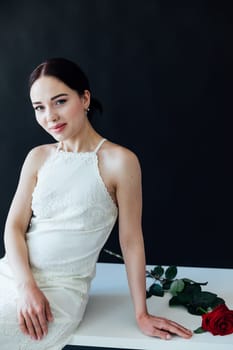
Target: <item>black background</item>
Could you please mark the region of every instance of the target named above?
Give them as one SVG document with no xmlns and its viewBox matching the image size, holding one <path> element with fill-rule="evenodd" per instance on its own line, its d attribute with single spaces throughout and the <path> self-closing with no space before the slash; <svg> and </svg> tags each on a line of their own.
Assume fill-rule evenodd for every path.
<svg viewBox="0 0 233 350">
<path fill-rule="evenodd" d="M 28 151 L 36 145 L 53 141 L 36 123 L 29 99 L 27 84 L 28 75 L 34 67 L 48 57 L 61 56 L 77 61 L 89 77 L 93 94 L 104 104 L 104 115 L 96 115 L 93 122 L 96 129 L 104 136 L 133 150 L 139 157 L 143 175 L 143 225 L 147 264 L 173 264 L 186 266 L 233 267 L 231 239 L 232 231 L 232 77 L 231 69 L 233 55 L 232 42 L 232 1 L 177 1 L 155 0 L 137 1 L 110 0 L 24 1 L 16 2 L 10 0 L 1 2 L 0 9 L 0 121 L 0 142 L 1 158 L 0 189 L 1 198 L 0 229 L 3 236 L 5 219 L 17 184 L 21 166 Z M 105 247 L 120 254 L 117 225 Z M 119 262 L 101 251 L 100 261 Z M 4 254 L 3 241 L 0 252 Z"/>
</svg>

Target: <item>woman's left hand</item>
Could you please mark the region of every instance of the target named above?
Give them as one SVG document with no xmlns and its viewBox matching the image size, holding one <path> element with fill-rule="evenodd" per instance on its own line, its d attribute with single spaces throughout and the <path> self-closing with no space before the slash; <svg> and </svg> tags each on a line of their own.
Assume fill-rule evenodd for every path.
<svg viewBox="0 0 233 350">
<path fill-rule="evenodd" d="M 162 317 L 157 317 L 146 313 L 137 317 L 137 322 L 139 327 L 143 333 L 149 336 L 151 336 L 158 337 L 162 339 L 167 340 L 171 339 L 172 335 L 177 335 L 183 338 L 188 339 L 192 336 L 192 331 L 173 321 Z"/>
</svg>

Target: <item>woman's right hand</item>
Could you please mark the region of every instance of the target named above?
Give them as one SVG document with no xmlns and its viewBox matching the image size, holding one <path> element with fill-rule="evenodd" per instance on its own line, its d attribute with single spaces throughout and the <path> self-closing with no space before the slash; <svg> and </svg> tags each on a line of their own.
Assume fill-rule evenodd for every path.
<svg viewBox="0 0 233 350">
<path fill-rule="evenodd" d="M 19 326 L 21 330 L 25 335 L 29 335 L 32 339 L 39 340 L 43 338 L 47 334 L 48 330 L 48 322 L 52 322 L 53 318 L 49 302 L 43 293 L 36 284 L 32 283 L 32 284 L 29 283 L 19 287 L 19 297 L 17 303 L 17 314 L 18 318 Z"/>
</svg>

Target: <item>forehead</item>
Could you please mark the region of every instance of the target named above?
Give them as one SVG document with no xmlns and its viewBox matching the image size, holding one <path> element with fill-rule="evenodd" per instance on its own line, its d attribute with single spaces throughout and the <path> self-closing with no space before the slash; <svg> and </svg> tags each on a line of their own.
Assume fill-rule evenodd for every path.
<svg viewBox="0 0 233 350">
<path fill-rule="evenodd" d="M 70 89 L 68 86 L 58 79 L 54 77 L 46 76 L 42 76 L 34 82 L 31 88 L 30 93 L 30 97 L 32 101 L 42 101 L 50 98 L 56 95 L 64 93 L 69 94 L 74 93 L 74 90 Z"/>
</svg>

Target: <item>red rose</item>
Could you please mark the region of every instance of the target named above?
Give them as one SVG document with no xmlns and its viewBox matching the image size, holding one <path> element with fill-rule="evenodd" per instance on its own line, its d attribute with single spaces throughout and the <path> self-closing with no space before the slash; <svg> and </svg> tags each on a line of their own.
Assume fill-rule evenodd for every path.
<svg viewBox="0 0 233 350">
<path fill-rule="evenodd" d="M 227 306 L 224 304 L 219 304 L 213 311 L 206 313 L 202 315 L 202 328 L 207 331 L 211 332 L 214 335 L 227 335 L 233 333 L 233 310 L 229 310 Z"/>
</svg>

